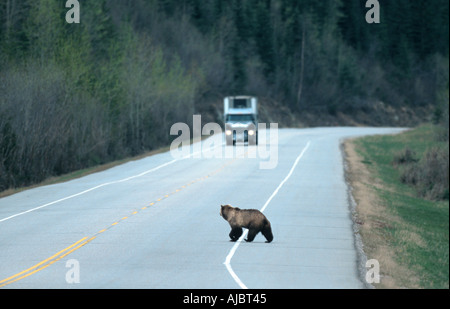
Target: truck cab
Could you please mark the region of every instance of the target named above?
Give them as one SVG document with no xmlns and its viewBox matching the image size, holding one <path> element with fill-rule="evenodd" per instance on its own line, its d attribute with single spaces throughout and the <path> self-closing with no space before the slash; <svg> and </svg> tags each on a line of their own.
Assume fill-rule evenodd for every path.
<svg viewBox="0 0 450 309">
<path fill-rule="evenodd" d="M 257 126 L 258 120 L 258 116 L 257 107 L 258 101 L 256 97 L 246 96 L 236 96 L 232 97 L 226 97 L 224 100 L 224 115 L 225 131 L 226 145 L 235 145 L 239 143 L 251 145 L 258 145 L 258 130 Z"/>
</svg>

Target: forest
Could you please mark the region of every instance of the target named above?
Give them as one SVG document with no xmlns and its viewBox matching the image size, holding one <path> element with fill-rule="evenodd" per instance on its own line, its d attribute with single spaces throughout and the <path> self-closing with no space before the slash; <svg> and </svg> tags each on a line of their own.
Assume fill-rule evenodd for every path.
<svg viewBox="0 0 450 309">
<path fill-rule="evenodd" d="M 222 97 L 230 95 L 254 95 L 260 99 L 261 122 L 278 122 L 280 127 L 332 125 L 414 126 L 421 122 L 432 120 L 437 123 L 448 122 L 449 38 L 449 2 L 445 0 L 380 0 L 380 24 L 368 24 L 365 18 L 368 9 L 364 0 L 80 0 L 80 23 L 67 23 L 65 17 L 68 10 L 64 0 L 0 0 L 0 191 L 39 182 L 48 177 L 139 154 L 168 144 L 172 138 L 169 133 L 170 126 L 177 122 L 192 123 L 192 114 L 201 114 L 204 121 L 221 122 Z"/>
</svg>

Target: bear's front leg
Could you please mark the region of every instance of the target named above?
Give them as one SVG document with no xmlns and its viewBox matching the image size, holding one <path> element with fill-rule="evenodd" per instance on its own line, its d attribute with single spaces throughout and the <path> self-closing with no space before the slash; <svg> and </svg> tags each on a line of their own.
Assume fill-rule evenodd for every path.
<svg viewBox="0 0 450 309">
<path fill-rule="evenodd" d="M 230 239 L 234 242 L 238 240 L 243 233 L 243 232 L 242 228 L 236 227 L 234 229 L 233 227 L 229 235 Z"/>
</svg>

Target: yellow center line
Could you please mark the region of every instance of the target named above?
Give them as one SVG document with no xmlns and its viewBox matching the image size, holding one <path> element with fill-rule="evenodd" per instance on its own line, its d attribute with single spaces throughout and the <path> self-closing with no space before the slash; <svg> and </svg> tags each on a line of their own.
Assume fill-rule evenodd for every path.
<svg viewBox="0 0 450 309">
<path fill-rule="evenodd" d="M 27 273 L 40 266 L 55 258 L 64 252 L 76 246 L 80 243 L 81 243 L 87 239 L 87 237 L 85 237 L 71 245 L 60 251 L 54 255 L 46 259 L 27 269 L 7 278 L 0 281 L 0 287 L 2 287 L 13 282 L 21 279 L 27 276 L 29 275 L 27 275 L 23 276 L 14 280 L 13 279 L 22 275 L 23 274 Z"/>
<path fill-rule="evenodd" d="M 127 219 L 129 217 L 127 215 L 121 219 L 113 223 L 107 228 L 101 230 L 91 237 L 84 237 L 76 242 L 65 248 L 48 258 L 38 263 L 33 266 L 14 275 L 4 279 L 0 281 L 0 288 L 25 278 L 44 269 L 82 247 L 89 243 L 96 238 L 99 234 L 103 233 L 110 228 L 114 226 Z M 190 182 L 175 191 L 172 195 L 177 192 L 179 192 L 191 185 L 195 183 L 200 181 L 205 180 L 211 176 L 216 174 L 223 170 L 227 166 L 234 162 L 237 159 L 234 159 L 211 173 L 203 177 Z M 163 198 L 159 198 L 156 202 L 152 202 L 148 205 L 152 206 L 164 199 L 168 198 L 171 194 L 165 194 Z M 138 211 L 134 211 L 132 214 L 134 215 L 138 213 Z M 147 209 L 147 207 L 140 208 L 143 210 Z"/>
</svg>

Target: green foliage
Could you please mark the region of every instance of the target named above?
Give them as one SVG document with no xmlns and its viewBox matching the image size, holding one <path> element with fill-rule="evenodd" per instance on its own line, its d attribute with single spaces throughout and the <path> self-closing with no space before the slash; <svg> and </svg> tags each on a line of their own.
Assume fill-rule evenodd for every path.
<svg viewBox="0 0 450 309">
<path fill-rule="evenodd" d="M 435 127 L 427 125 L 396 135 L 364 137 L 356 141 L 357 151 L 362 155 L 363 163 L 371 163 L 367 166 L 376 179 L 376 193 L 386 211 L 377 215 L 379 221 L 385 223 L 385 227 L 380 227 L 387 236 L 384 245 L 389 247 L 394 254 L 393 258 L 408 271 L 398 272 L 398 277 L 394 278 L 399 287 L 412 288 L 449 288 L 449 213 L 448 190 L 448 142 L 444 143 L 435 139 Z M 415 177 L 419 182 L 416 187 L 405 183 L 405 177 Z M 409 170 L 410 175 L 405 175 L 405 170 Z M 375 232 L 379 233 L 378 228 Z"/>
<path fill-rule="evenodd" d="M 0 189 L 37 181 L 48 176 L 150 150 L 168 142 L 170 125 L 178 121 L 189 123 L 192 113 L 204 113 L 212 120 L 219 120 L 220 103 L 222 96 L 247 93 L 261 97 L 261 101 L 278 102 L 296 115 L 301 115 L 305 111 L 317 115 L 355 114 L 369 110 L 370 101 L 381 100 L 392 106 L 417 106 L 434 105 L 448 87 L 448 1 L 440 0 L 421 2 L 380 0 L 382 16 L 380 25 L 368 25 L 365 21 L 364 1 L 317 0 L 133 0 L 109 0 L 81 1 L 81 24 L 68 24 L 64 21 L 67 10 L 62 0 L 2 0 L 0 4 L 0 129 L 2 136 L 0 154 Z M 448 120 L 448 103 L 435 108 L 436 121 Z M 30 161 L 28 155 L 40 157 Z"/>
<path fill-rule="evenodd" d="M 176 54 L 166 57 L 161 46 L 152 43 L 147 35 L 137 33 L 131 24 L 124 22 L 114 24 L 107 0 L 83 3 L 82 23 L 68 25 L 64 18 L 66 10 L 59 0 L 29 1 L 20 23 L 23 42 L 15 44 L 11 33 L 6 47 L 2 46 L 2 53 L 10 59 L 2 58 L 0 82 L 0 191 L 12 186 L 28 185 L 48 177 L 146 151 L 167 143 L 170 125 L 175 121 L 187 121 L 192 113 L 197 84 L 202 82 L 200 71 L 194 74 L 188 72 Z M 12 46 L 23 51 L 14 56 Z"/>
</svg>

